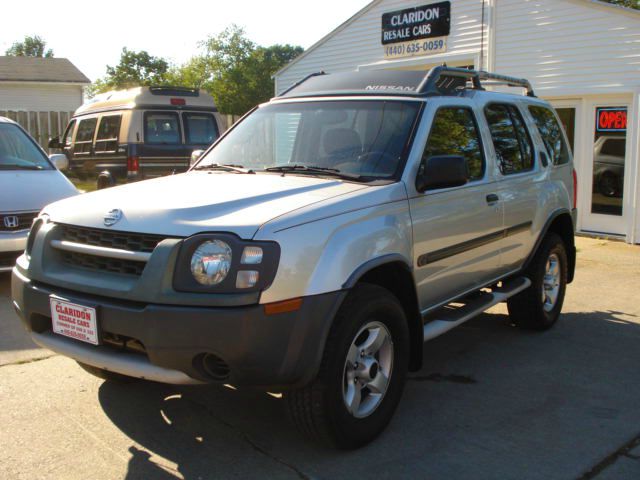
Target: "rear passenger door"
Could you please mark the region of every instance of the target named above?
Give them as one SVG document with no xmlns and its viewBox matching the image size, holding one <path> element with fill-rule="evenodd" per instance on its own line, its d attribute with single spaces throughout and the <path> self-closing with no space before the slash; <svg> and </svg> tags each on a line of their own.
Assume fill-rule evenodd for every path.
<svg viewBox="0 0 640 480">
<path fill-rule="evenodd" d="M 484 114 L 491 134 L 495 161 L 499 168 L 498 197 L 503 204 L 504 216 L 503 226 L 504 236 L 501 242 L 501 252 L 500 273 L 507 273 L 517 269 L 523 262 L 531 251 L 534 242 L 533 225 L 536 213 L 540 208 L 538 203 L 542 198 L 543 173 L 536 161 L 537 152 L 521 111 L 516 103 L 489 103 L 484 108 Z"/>
<path fill-rule="evenodd" d="M 477 120 L 477 114 L 471 104 L 437 106 L 440 100 L 434 99 L 429 104 L 426 116 L 435 109 L 430 130 L 422 156 L 421 165 L 431 156 L 450 155 L 461 155 L 466 158 L 469 172 L 469 183 L 459 187 L 438 189 L 410 194 L 409 202 L 414 234 L 414 271 L 421 309 L 424 310 L 492 281 L 499 263 L 502 218 L 501 203 L 494 201 L 497 186 L 488 164 Z M 408 186 L 410 192 L 415 188 L 415 184 Z"/>
</svg>

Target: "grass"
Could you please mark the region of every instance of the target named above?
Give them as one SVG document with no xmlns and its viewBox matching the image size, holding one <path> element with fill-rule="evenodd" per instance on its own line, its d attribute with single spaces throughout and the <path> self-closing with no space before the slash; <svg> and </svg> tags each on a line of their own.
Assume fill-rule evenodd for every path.
<svg viewBox="0 0 640 480">
<path fill-rule="evenodd" d="M 67 175 L 67 177 L 76 187 L 81 193 L 91 192 L 97 190 L 97 184 L 96 179 L 88 178 L 83 180 L 76 177 L 71 176 Z"/>
</svg>

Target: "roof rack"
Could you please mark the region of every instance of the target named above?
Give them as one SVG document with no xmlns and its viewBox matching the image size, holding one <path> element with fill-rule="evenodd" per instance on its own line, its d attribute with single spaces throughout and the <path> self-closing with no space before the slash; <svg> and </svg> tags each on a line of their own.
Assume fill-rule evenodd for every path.
<svg viewBox="0 0 640 480">
<path fill-rule="evenodd" d="M 467 81 L 471 81 L 473 90 L 484 90 L 481 80 L 493 80 L 489 83 L 485 83 L 485 85 L 505 85 L 515 87 L 521 87 L 526 89 L 526 94 L 531 97 L 535 97 L 532 85 L 528 80 L 509 76 L 486 72 L 445 66 L 439 66 L 431 69 L 424 78 L 417 89 L 417 93 L 423 95 L 436 95 L 450 92 L 456 89 L 461 89 L 466 88 Z"/>
<path fill-rule="evenodd" d="M 535 97 L 531 83 L 527 80 L 523 78 L 510 77 L 506 75 L 501 75 L 484 71 L 470 70 L 463 68 L 448 67 L 445 65 L 433 68 L 427 73 L 417 89 L 418 94 L 423 95 L 441 95 L 452 91 L 458 89 L 466 88 L 467 81 L 471 81 L 474 90 L 484 90 L 481 80 L 495 80 L 495 81 L 484 85 L 507 85 L 511 87 L 521 87 L 526 89 L 528 97 Z"/>
<path fill-rule="evenodd" d="M 326 74 L 325 71 L 320 71 L 309 74 L 300 80 L 296 82 L 283 91 L 281 92 L 277 95 L 278 97 L 283 96 L 309 79 L 313 77 L 324 75 Z"/>
</svg>

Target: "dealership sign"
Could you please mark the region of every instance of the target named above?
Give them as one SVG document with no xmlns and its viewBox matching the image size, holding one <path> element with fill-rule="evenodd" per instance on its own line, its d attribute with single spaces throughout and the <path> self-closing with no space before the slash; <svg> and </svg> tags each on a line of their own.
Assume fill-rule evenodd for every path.
<svg viewBox="0 0 640 480">
<path fill-rule="evenodd" d="M 385 45 L 392 43 L 405 42 L 411 40 L 417 40 L 436 37 L 448 36 L 450 32 L 450 1 L 437 3 L 384 13 L 382 16 L 382 44 Z"/>
<path fill-rule="evenodd" d="M 601 107 L 596 109 L 596 132 L 625 132 L 627 127 L 627 107 Z"/>
<path fill-rule="evenodd" d="M 384 47 L 384 54 L 386 58 L 433 54 L 446 51 L 446 38 L 450 32 L 450 17 L 451 7 L 449 1 L 431 4 L 384 13 L 382 17 L 382 23 L 381 42 Z"/>
</svg>

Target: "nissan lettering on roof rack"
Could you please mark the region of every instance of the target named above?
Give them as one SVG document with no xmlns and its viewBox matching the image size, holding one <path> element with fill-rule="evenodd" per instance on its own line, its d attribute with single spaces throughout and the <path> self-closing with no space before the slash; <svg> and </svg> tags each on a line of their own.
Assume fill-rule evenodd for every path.
<svg viewBox="0 0 640 480">
<path fill-rule="evenodd" d="M 282 394 L 292 419 L 304 434 L 338 448 L 357 448 L 373 440 L 388 424 L 401 400 L 407 373 L 422 368 L 424 343 L 471 319 L 500 302 L 506 302 L 511 322 L 524 329 L 550 329 L 560 317 L 567 284 L 573 280 L 576 258 L 574 239 L 576 179 L 566 137 L 553 107 L 536 96 L 526 79 L 442 66 L 426 72 L 376 71 L 308 75 L 267 103 L 258 106 L 209 147 L 188 172 L 84 195 L 48 205 L 33 223 L 25 251 L 12 272 L 12 293 L 15 307 L 35 343 L 76 360 L 86 371 L 113 382 L 134 378 L 183 385 L 215 383 L 255 387 Z M 521 88 L 525 95 L 487 91 L 489 84 Z"/>
</svg>

